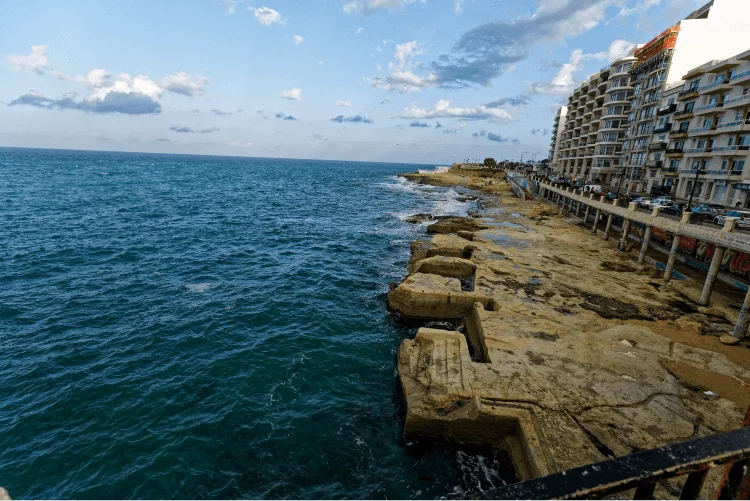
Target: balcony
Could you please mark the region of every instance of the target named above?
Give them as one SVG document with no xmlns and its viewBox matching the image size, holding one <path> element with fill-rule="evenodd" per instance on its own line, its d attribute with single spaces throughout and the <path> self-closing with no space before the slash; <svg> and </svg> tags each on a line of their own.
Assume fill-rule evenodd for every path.
<svg viewBox="0 0 750 501">
<path fill-rule="evenodd" d="M 663 167 L 664 163 L 662 160 L 650 160 L 652 161 L 647 161 L 645 165 L 649 168 L 655 168 L 659 169 Z"/>
<path fill-rule="evenodd" d="M 676 111 L 677 107 L 676 102 L 672 104 L 668 105 L 658 109 L 657 111 L 657 115 L 660 116 L 672 113 Z"/>
<path fill-rule="evenodd" d="M 685 154 L 693 154 L 702 153 L 706 152 L 706 147 L 701 147 L 703 148 L 687 148 L 683 150 Z"/>
<path fill-rule="evenodd" d="M 684 119 L 693 118 L 694 114 L 693 109 L 688 110 L 684 109 L 673 115 L 673 119 L 676 120 Z"/>
<path fill-rule="evenodd" d="M 678 100 L 686 100 L 692 98 L 698 97 L 699 93 L 697 88 L 690 88 L 690 89 L 683 91 L 678 94 Z"/>
<path fill-rule="evenodd" d="M 707 114 L 713 112 L 723 112 L 723 107 L 724 103 L 720 103 L 711 103 L 707 105 L 695 108 L 695 115 Z"/>
<path fill-rule="evenodd" d="M 657 133 L 669 132 L 672 128 L 672 124 L 670 123 L 666 123 L 656 127 L 653 129 L 653 133 Z"/>
<path fill-rule="evenodd" d="M 684 152 L 683 148 L 671 148 L 666 150 L 665 154 L 668 156 L 681 156 L 685 153 Z"/>
<path fill-rule="evenodd" d="M 730 81 L 734 85 L 738 84 L 741 81 L 747 80 L 750 75 L 750 70 L 747 70 L 733 76 Z"/>
<path fill-rule="evenodd" d="M 703 135 L 715 133 L 716 129 L 716 125 L 712 125 L 710 126 L 694 128 L 690 128 L 688 132 L 692 135 Z"/>
<path fill-rule="evenodd" d="M 688 133 L 688 129 L 676 129 L 678 130 L 673 130 L 669 132 L 670 138 L 676 138 L 674 139 L 680 138 L 687 137 Z"/>
<path fill-rule="evenodd" d="M 749 99 L 750 101 L 750 92 L 748 94 L 737 96 L 731 98 L 727 98 L 724 102 L 724 108 L 731 108 L 736 106 L 740 106 L 746 104 Z"/>
<path fill-rule="evenodd" d="M 735 152 L 742 151 L 746 151 L 750 150 L 750 145 L 734 145 L 730 146 L 722 146 L 713 148 L 713 152 L 715 152 L 722 155 L 726 154 L 731 155 L 738 154 Z"/>
<path fill-rule="evenodd" d="M 655 142 L 650 145 L 648 149 L 651 151 L 658 151 L 665 150 L 667 146 L 667 142 Z"/>
</svg>

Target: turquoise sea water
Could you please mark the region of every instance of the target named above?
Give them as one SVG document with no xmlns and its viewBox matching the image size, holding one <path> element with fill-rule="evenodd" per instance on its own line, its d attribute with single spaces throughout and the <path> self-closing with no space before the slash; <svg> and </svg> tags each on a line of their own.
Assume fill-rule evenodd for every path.
<svg viewBox="0 0 750 501">
<path fill-rule="evenodd" d="M 415 332 L 396 325 L 384 306 L 388 283 L 403 278 L 411 244 L 425 229 L 401 221 L 413 213 L 460 214 L 471 208 L 453 190 L 415 186 L 394 176 L 419 166 L 336 162 L 8 149 L 0 149 L 0 483 L 16 498 L 386 498 L 442 497 L 452 491 L 487 487 L 498 482 L 490 461 L 479 454 L 441 446 L 418 446 L 401 442 L 394 354 L 401 340 Z"/>
</svg>

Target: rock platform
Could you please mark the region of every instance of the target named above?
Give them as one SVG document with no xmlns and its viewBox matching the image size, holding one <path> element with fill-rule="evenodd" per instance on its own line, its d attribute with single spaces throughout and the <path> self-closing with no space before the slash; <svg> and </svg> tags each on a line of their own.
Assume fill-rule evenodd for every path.
<svg viewBox="0 0 750 501">
<path fill-rule="evenodd" d="M 447 437 L 459 442 L 489 444 L 510 454 L 519 479 L 528 479 L 634 452 L 739 427 L 750 401 L 750 353 L 746 341 L 737 346 L 723 346 L 718 339 L 733 327 L 720 307 L 702 311 L 679 289 L 662 283 L 653 269 L 637 265 L 636 257 L 617 251 L 615 242 L 605 242 L 547 205 L 516 199 L 503 182 L 449 172 L 433 175 L 437 185 L 460 184 L 500 199 L 492 217 L 451 223 L 452 231 L 440 232 L 413 245 L 407 278 L 388 292 L 389 307 L 403 316 L 420 321 L 444 320 L 455 330 L 419 329 L 414 339 L 405 339 L 398 350 L 398 374 L 406 405 L 405 436 Z M 677 482 L 668 482 L 656 489 L 660 498 L 679 495 Z M 705 488 L 710 489 L 717 479 L 711 474 Z M 420 181 L 430 183 L 431 175 L 421 175 Z"/>
</svg>

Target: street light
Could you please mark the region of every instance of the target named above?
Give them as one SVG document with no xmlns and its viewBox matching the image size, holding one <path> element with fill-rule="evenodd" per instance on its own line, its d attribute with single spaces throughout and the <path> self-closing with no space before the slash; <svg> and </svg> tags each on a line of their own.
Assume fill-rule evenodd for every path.
<svg viewBox="0 0 750 501">
<path fill-rule="evenodd" d="M 696 168 L 696 175 L 694 179 L 694 181 L 692 185 L 688 204 L 687 209 L 688 212 L 691 212 L 692 206 L 692 202 L 694 193 L 698 178 L 699 175 L 704 175 L 708 172 L 703 168 Z"/>
<path fill-rule="evenodd" d="M 618 182 L 616 194 L 617 198 L 619 198 L 620 190 L 622 179 L 624 172 L 624 168 L 620 167 L 619 169 L 618 167 Z"/>
</svg>

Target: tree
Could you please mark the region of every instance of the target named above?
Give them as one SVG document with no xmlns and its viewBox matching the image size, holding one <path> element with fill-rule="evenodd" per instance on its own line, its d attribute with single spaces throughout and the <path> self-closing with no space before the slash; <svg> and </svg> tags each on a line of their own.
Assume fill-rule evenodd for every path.
<svg viewBox="0 0 750 501">
<path fill-rule="evenodd" d="M 484 165 L 488 167 L 495 167 L 497 164 L 496 160 L 493 158 L 485 158 L 484 161 Z"/>
</svg>

